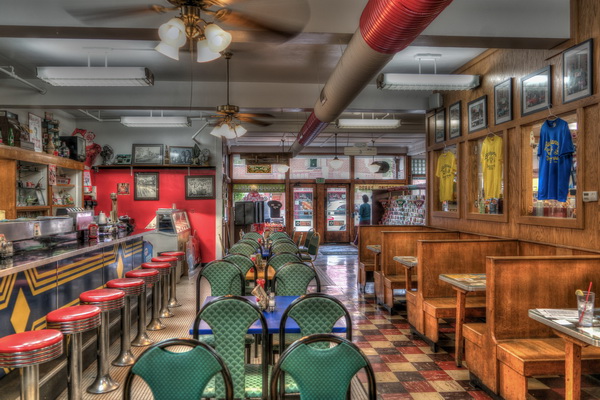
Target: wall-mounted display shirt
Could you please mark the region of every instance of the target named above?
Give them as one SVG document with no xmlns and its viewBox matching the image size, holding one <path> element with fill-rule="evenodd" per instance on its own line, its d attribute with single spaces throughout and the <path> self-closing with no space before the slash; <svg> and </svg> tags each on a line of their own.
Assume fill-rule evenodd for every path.
<svg viewBox="0 0 600 400">
<path fill-rule="evenodd" d="M 572 156 L 574 149 L 571 133 L 568 127 L 568 123 L 560 118 L 553 120 L 548 120 L 543 123 L 540 133 L 540 141 L 538 147 L 539 169 L 538 200 L 557 200 L 561 202 L 566 202 L 569 188 L 569 182 L 572 164 Z"/>
<path fill-rule="evenodd" d="M 439 178 L 439 202 L 448 201 L 454 201 L 454 181 L 456 170 L 457 172 L 456 159 L 454 153 L 447 151 L 441 154 L 438 158 L 435 175 Z"/>
<path fill-rule="evenodd" d="M 502 187 L 503 153 L 503 141 L 502 137 L 495 135 L 486 138 L 483 142 L 481 150 L 481 160 L 483 179 L 484 198 L 499 198 L 501 193 Z"/>
</svg>

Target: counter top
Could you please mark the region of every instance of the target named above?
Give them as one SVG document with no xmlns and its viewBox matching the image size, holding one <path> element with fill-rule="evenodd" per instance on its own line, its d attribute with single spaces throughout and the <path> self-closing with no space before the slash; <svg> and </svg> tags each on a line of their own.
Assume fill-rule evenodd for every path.
<svg viewBox="0 0 600 400">
<path fill-rule="evenodd" d="M 141 237 L 153 230 L 137 230 L 126 236 L 120 237 L 104 236 L 101 241 L 91 241 L 83 243 L 76 241 L 72 241 L 52 248 L 36 250 L 19 253 L 8 259 L 0 260 L 0 278 L 6 276 L 26 270 L 49 264 L 64 259 L 80 255 L 92 251 L 124 242 Z"/>
</svg>

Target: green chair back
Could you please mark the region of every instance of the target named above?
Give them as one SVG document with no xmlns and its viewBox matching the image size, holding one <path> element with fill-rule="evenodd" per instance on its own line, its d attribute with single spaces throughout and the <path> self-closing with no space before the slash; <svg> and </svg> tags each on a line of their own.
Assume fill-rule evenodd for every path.
<svg viewBox="0 0 600 400">
<path fill-rule="evenodd" d="M 319 246 L 320 242 L 320 235 L 317 233 L 313 235 L 312 236 L 308 244 L 307 251 L 307 253 L 315 258 L 318 253 Z"/>
<path fill-rule="evenodd" d="M 256 250 L 250 245 L 246 243 L 236 243 L 230 248 L 228 253 L 235 253 L 242 254 L 249 257 L 250 256 L 256 252 Z"/>
<path fill-rule="evenodd" d="M 303 247 L 306 248 L 308 247 L 310 240 L 314 235 L 316 232 L 311 228 L 306 234 L 306 236 L 304 242 Z"/>
<path fill-rule="evenodd" d="M 247 232 L 249 233 L 245 233 L 242 238 L 245 239 L 250 239 L 256 241 L 258 241 L 258 239 L 262 239 L 263 237 L 262 235 L 256 232 Z"/>
<path fill-rule="evenodd" d="M 276 240 L 280 238 L 290 238 L 286 233 L 282 232 L 274 232 L 270 234 L 270 239 L 272 240 Z"/>
<path fill-rule="evenodd" d="M 293 243 L 289 242 L 285 242 L 283 243 L 277 243 L 271 246 L 271 254 L 276 255 L 274 254 L 285 253 L 293 253 L 297 254 L 299 252 L 298 247 Z"/>
<path fill-rule="evenodd" d="M 276 271 L 277 271 L 284 265 L 290 262 L 297 262 L 302 263 L 301 259 L 297 253 L 289 253 L 283 252 L 275 255 L 270 258 L 267 263 L 267 267 L 270 266 Z"/>
<path fill-rule="evenodd" d="M 270 388 L 271 399 L 278 399 L 283 398 L 277 389 L 279 379 L 282 372 L 288 373 L 298 386 L 301 400 L 345 400 L 349 389 L 351 380 L 358 371 L 365 369 L 367 374 L 368 390 L 368 399 L 373 400 L 377 399 L 375 376 L 369 361 L 356 345 L 347 340 L 331 334 L 318 334 L 305 337 L 293 343 L 282 355 L 273 369 Z M 310 345 L 318 342 L 333 343 L 338 344 L 334 347 L 321 348 Z"/>
<path fill-rule="evenodd" d="M 203 267 L 198 274 L 196 280 L 196 313 L 200 312 L 200 307 L 201 295 L 200 290 L 201 286 L 200 284 L 203 277 L 209 282 L 212 296 L 241 295 L 245 294 L 245 275 L 240 268 L 231 262 L 223 260 L 216 260 Z"/>
<path fill-rule="evenodd" d="M 244 274 L 245 274 L 251 269 L 255 268 L 254 262 L 248 257 L 241 254 L 230 254 L 222 258 L 224 260 L 230 262 L 234 264 L 241 269 Z"/>
<path fill-rule="evenodd" d="M 277 296 L 301 296 L 306 294 L 309 285 L 312 280 L 316 280 L 317 292 L 321 292 L 321 285 L 320 280 L 315 270 L 311 267 L 303 263 L 294 262 L 283 265 L 276 273 L 273 278 L 274 284 L 274 291 Z"/>
<path fill-rule="evenodd" d="M 225 400 L 233 400 L 233 386 L 232 379 L 227 367 L 219 355 L 207 345 L 196 340 L 190 339 L 168 339 L 153 345 L 141 354 L 133 366 L 128 372 L 124 386 L 123 396 L 124 400 L 131 400 L 132 383 L 135 376 L 142 378 L 150 388 L 155 400 L 177 400 L 200 399 L 208 383 L 215 375 L 220 374 L 224 383 Z M 172 346 L 185 346 L 192 349 L 186 352 L 172 352 L 165 349 Z"/>
<path fill-rule="evenodd" d="M 244 352 L 246 334 L 249 328 L 255 321 L 259 320 L 262 326 L 262 343 L 267 343 L 267 324 L 264 316 L 257 305 L 242 297 L 234 296 L 224 296 L 213 300 L 204 306 L 202 310 L 197 316 L 193 325 L 193 338 L 198 339 L 198 330 L 199 324 L 203 320 L 211 327 L 215 340 L 215 349 L 222 358 L 229 370 L 232 378 L 235 398 L 246 398 L 246 372 Z M 268 364 L 264 361 L 261 368 L 262 384 L 262 398 L 266 399 L 268 387 Z M 217 398 L 221 398 L 225 391 L 218 384 L 216 390 Z M 262 361 L 267 360 L 266 346 L 262 346 Z"/>
<path fill-rule="evenodd" d="M 236 245 L 241 243 L 246 244 L 247 244 L 254 248 L 255 251 L 259 249 L 260 247 L 260 246 L 257 241 L 250 239 L 242 239 L 235 244 Z"/>
</svg>

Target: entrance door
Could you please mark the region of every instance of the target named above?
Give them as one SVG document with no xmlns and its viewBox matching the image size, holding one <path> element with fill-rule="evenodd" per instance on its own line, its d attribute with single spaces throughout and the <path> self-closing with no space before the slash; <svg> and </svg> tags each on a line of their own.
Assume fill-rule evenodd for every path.
<svg viewBox="0 0 600 400">
<path fill-rule="evenodd" d="M 349 189 L 348 185 L 332 185 L 325 185 L 325 235 L 324 242 L 330 242 L 349 243 L 349 197 L 348 195 Z"/>
<path fill-rule="evenodd" d="M 293 205 L 292 209 L 293 215 L 293 227 L 299 232 L 305 232 L 315 228 L 314 213 L 315 185 L 307 185 L 307 186 L 293 187 L 293 192 L 292 197 Z"/>
</svg>

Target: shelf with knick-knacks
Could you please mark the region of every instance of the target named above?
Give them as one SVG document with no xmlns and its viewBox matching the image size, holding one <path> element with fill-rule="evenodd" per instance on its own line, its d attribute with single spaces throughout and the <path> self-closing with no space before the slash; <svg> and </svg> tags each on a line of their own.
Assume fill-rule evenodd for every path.
<svg viewBox="0 0 600 400">
<path fill-rule="evenodd" d="M 82 187 L 82 182 L 83 176 L 82 171 L 58 167 L 54 172 L 51 167 L 51 176 L 49 180 L 51 191 L 50 197 L 52 210 L 52 215 L 56 215 L 58 209 L 68 207 L 81 207 L 83 198 Z"/>
<path fill-rule="evenodd" d="M 47 166 L 23 161 L 17 162 L 16 201 L 17 217 L 32 216 L 32 213 L 38 216 L 47 214 L 49 210 L 47 199 Z"/>
</svg>

